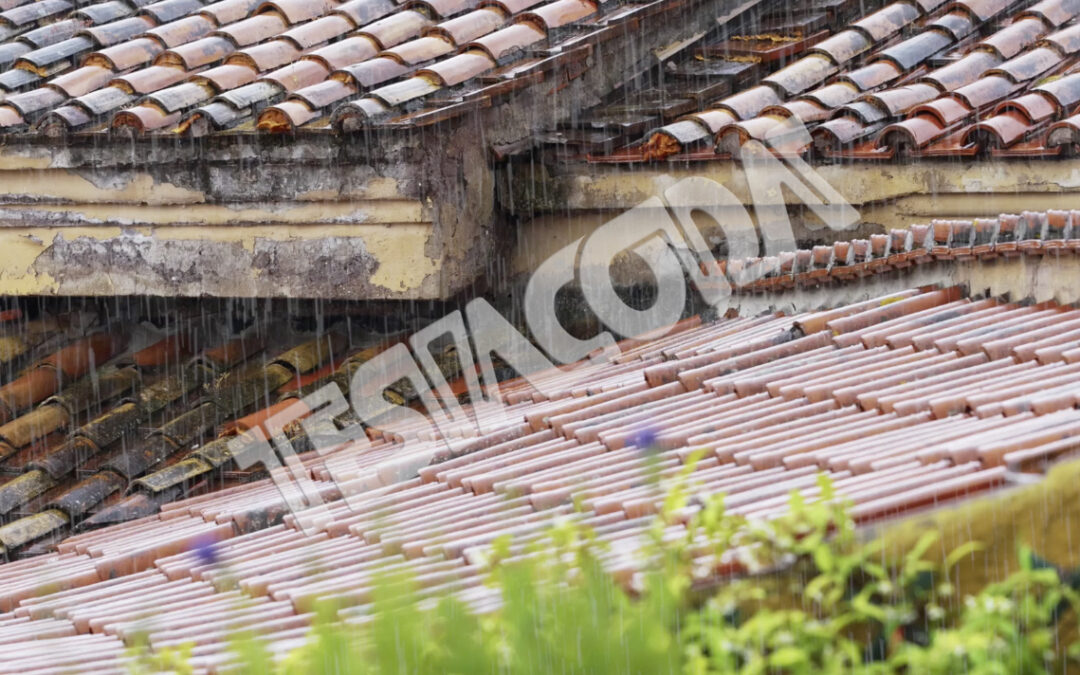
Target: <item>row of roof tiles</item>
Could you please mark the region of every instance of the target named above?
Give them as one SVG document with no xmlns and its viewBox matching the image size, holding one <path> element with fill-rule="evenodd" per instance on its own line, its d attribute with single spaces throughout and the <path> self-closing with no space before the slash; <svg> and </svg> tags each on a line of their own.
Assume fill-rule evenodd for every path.
<svg viewBox="0 0 1080 675">
<path fill-rule="evenodd" d="M 283 132 L 319 120 L 315 126 L 326 126 L 333 111 L 339 128 L 386 122 L 397 124 L 427 123 L 442 116 L 434 112 L 462 101 L 437 102 L 424 111 L 424 99 L 437 92 L 456 91 L 475 101 L 509 93 L 531 84 L 556 65 L 582 60 L 587 54 L 568 51 L 616 34 L 610 29 L 664 3 L 621 6 L 600 17 L 602 5 L 591 0 L 557 0 L 542 5 L 539 0 L 418 0 L 398 5 L 390 0 L 308 1 L 223 0 L 205 5 L 199 0 L 164 0 L 152 3 L 114 0 L 76 10 L 65 1 L 53 8 L 50 0 L 8 10 L 20 16 L 30 7 L 53 10 L 37 20 L 71 12 L 69 17 L 32 30 L 31 21 L 12 26 L 9 42 L 0 45 L 0 130 L 11 134 L 32 127 L 49 134 L 99 129 L 102 125 L 127 132 L 168 131 L 199 133 L 241 127 Z M 571 24 L 584 27 L 555 45 L 556 32 Z"/>
<path fill-rule="evenodd" d="M 766 142 L 781 153 L 806 154 L 821 158 L 885 160 L 917 156 L 969 156 L 992 153 L 1001 156 L 1049 156 L 1073 151 L 1080 80 L 1075 72 L 1080 28 L 1072 23 L 1080 11 L 1080 3 L 1064 0 L 1046 0 L 1030 6 L 1011 0 L 981 0 L 977 2 L 917 2 L 905 0 L 892 3 L 828 38 L 804 46 L 801 57 L 755 84 L 650 132 L 622 149 L 590 155 L 593 161 L 621 162 L 663 159 L 705 159 L 737 157 L 741 146 L 751 140 Z M 809 137 L 791 135 L 784 120 L 799 120 L 809 131 Z"/>
<path fill-rule="evenodd" d="M 261 346 L 245 339 L 205 351 L 183 368 L 194 340 L 178 334 L 128 354 L 124 337 L 98 333 L 41 356 L 0 389 L 0 457 L 17 475 L 0 486 L 0 514 L 6 514 L 11 535 L 2 542 L 13 551 L 86 520 L 92 526 L 147 514 L 194 488 L 214 485 L 234 461 L 227 444 L 234 435 L 264 423 L 269 416 L 296 402 L 301 383 L 324 380 L 335 367 L 334 381 L 343 386 L 353 368 L 374 353 L 373 347 L 326 361 L 339 351 L 315 340 L 269 358 L 260 356 Z M 1074 228 L 1080 224 L 1080 211 L 1028 212 L 972 221 L 944 220 L 870 237 L 755 259 L 724 262 L 722 268 L 738 293 L 775 293 L 791 288 L 844 283 L 870 275 L 890 273 L 933 263 L 1025 255 L 1063 255 L 1080 251 Z M 673 382 L 670 374 L 697 363 L 682 352 L 663 356 L 677 360 L 645 370 L 647 385 L 659 386 Z M 640 381 L 637 361 L 606 371 L 608 386 L 615 388 Z M 680 377 L 681 384 L 697 389 L 707 377 Z M 579 396 L 588 389 L 579 384 L 565 391 L 566 396 Z M 283 400 L 260 410 L 271 391 Z M 815 390 L 807 394 L 813 403 L 820 403 L 823 392 Z M 510 393 L 510 401 L 521 404 L 526 393 Z M 838 399 L 843 406 L 856 402 L 852 393 Z M 624 445 L 631 433 L 624 429 L 617 437 Z M 1062 358 L 1071 361 L 1077 355 L 1062 349 Z M 220 434 L 222 439 L 206 443 L 207 434 Z M 90 373 L 92 363 L 111 364 Z M 26 335 L 40 335 L 27 324 Z M 611 422 L 622 425 L 626 422 L 615 415 Z M 846 346 L 849 337 L 833 340 Z M 401 392 L 402 401 L 416 394 Z M 472 433 L 466 421 L 462 433 Z"/>
<path fill-rule="evenodd" d="M 31 128 L 50 134 L 111 129 L 138 134 L 155 131 L 201 134 L 228 129 L 288 131 L 306 127 L 354 130 L 372 125 L 406 126 L 439 122 L 539 82 L 551 68 L 577 68 L 592 47 L 678 0 L 612 7 L 589 0 L 560 0 L 542 5 L 529 0 L 393 3 L 389 0 L 302 3 L 226 0 L 204 6 L 199 0 L 129 3 L 118 0 L 77 8 L 40 2 L 15 7 L 10 41 L 0 45 L 1 128 L 10 133 Z M 639 138 L 623 136 L 624 149 L 589 155 L 594 161 L 621 162 L 663 158 L 702 159 L 733 156 L 748 139 L 777 141 L 785 119 L 797 119 L 810 128 L 811 140 L 782 139 L 782 151 L 830 158 L 891 159 L 898 157 L 992 154 L 1024 157 L 1070 153 L 1075 145 L 1080 84 L 1074 69 L 1080 32 L 1071 24 L 1080 8 L 1074 0 L 1043 0 L 1026 8 L 1024 0 L 899 0 L 832 34 L 809 18 L 790 38 L 773 35 L 759 48 L 751 35 L 697 48 L 707 67 L 686 70 L 704 87 L 686 109 L 672 101 L 670 111 L 689 113 Z M 757 68 L 770 66 L 799 57 L 752 86 L 713 102 L 708 94 L 735 77 L 716 63 Z M 630 108 L 605 107 L 603 128 L 629 134 L 645 121 Z M 53 10 L 31 21 L 20 18 L 38 4 Z M 567 131 L 538 141 L 572 142 Z M 39 27 L 41 20 L 64 18 Z"/>
<path fill-rule="evenodd" d="M 738 292 L 773 292 L 798 286 L 803 287 L 879 274 L 939 261 L 988 261 L 1019 256 L 1068 255 L 1080 253 L 1080 211 L 1052 210 L 1043 212 L 1025 212 L 972 220 L 942 219 L 860 239 L 838 241 L 831 245 L 822 245 L 755 259 L 723 261 L 718 264 Z"/>
<path fill-rule="evenodd" d="M 637 554 L 663 496 L 645 477 L 651 470 L 672 479 L 692 453 L 705 452 L 689 477 L 692 496 L 724 492 L 729 510 L 760 519 L 782 514 L 791 489 L 813 498 L 819 471 L 829 474 L 862 523 L 963 497 L 1008 483 L 1010 471 L 1033 471 L 1075 451 L 1080 419 L 1075 373 L 1080 364 L 1080 319 L 1074 309 L 1053 304 L 1025 305 L 966 297 L 960 288 L 911 290 L 817 313 L 731 318 L 708 324 L 690 318 L 659 340 L 626 343 L 612 363 L 590 367 L 588 379 L 561 370 L 544 376 L 546 396 L 519 381 L 504 384 L 511 415 L 504 427 L 479 437 L 457 439 L 453 456 L 436 453 L 436 461 L 407 476 L 379 471 L 388 462 L 400 462 L 396 438 L 374 435 L 374 448 L 358 456 L 347 444 L 333 452 L 301 456 L 312 486 L 328 500 L 303 534 L 277 486 L 266 480 L 163 505 L 159 514 L 72 536 L 44 557 L 0 566 L 0 636 L 13 646 L 11 663 L 30 668 L 66 665 L 28 643 L 38 638 L 57 648 L 88 644 L 85 668 L 123 663 L 122 648 L 139 634 L 159 649 L 194 641 L 194 666 L 209 669 L 228 659 L 227 635 L 241 626 L 250 629 L 280 655 L 304 641 L 317 597 L 336 597 L 343 622 L 368 621 L 373 574 L 389 566 L 414 573 L 424 597 L 452 592 L 480 612 L 497 608 L 500 600 L 482 581 L 483 562 L 495 537 L 512 534 L 511 556 L 529 555 L 526 543 L 538 537 L 554 516 L 579 519 L 608 544 L 603 562 L 622 582 L 631 583 L 641 562 Z M 368 490 L 352 493 L 329 477 L 338 461 L 349 461 Z M 715 560 L 702 552 L 702 566 L 722 573 L 739 569 L 742 559 L 736 550 Z M 693 497 L 664 536 L 678 537 L 701 501 Z M 648 463 L 636 445 L 643 427 L 652 429 Z"/>
<path fill-rule="evenodd" d="M 15 377 L 0 388 L 0 458 L 6 471 L 18 473 L 0 485 L 0 509 L 16 539 L 35 538 L 64 529 L 117 497 L 137 476 L 183 456 L 188 445 L 201 443 L 207 433 L 223 427 L 227 432 L 246 423 L 245 413 L 274 392 L 294 390 L 333 367 L 332 354 L 341 350 L 340 338 L 332 334 L 294 346 L 268 358 L 264 356 L 265 342 L 255 338 L 233 339 L 216 346 L 195 350 L 201 331 L 181 332 L 128 349 L 127 327 L 123 332 L 101 333 L 77 339 L 53 353 L 34 358 L 42 348 L 24 350 Z M 23 324 L 15 322 L 2 327 L 15 341 L 40 319 Z"/>
</svg>

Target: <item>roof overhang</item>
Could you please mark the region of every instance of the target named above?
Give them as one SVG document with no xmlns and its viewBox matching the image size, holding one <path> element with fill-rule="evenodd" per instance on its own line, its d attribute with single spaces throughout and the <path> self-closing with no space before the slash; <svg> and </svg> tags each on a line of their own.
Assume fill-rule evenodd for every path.
<svg viewBox="0 0 1080 675">
<path fill-rule="evenodd" d="M 147 294 L 169 296 L 282 297 L 386 300 L 433 299 L 451 296 L 479 275 L 471 251 L 481 239 L 474 229 L 490 222 L 492 195 L 486 162 L 459 152 L 462 169 L 447 177 L 426 155 L 415 159 L 406 143 L 395 145 L 392 153 L 373 158 L 328 139 L 295 140 L 236 138 L 213 144 L 48 147 L 37 144 L 0 146 L 0 282 L 6 294 L 87 295 Z"/>
<path fill-rule="evenodd" d="M 533 175 L 517 183 L 511 209 L 521 221 L 514 257 L 514 271 L 525 275 L 557 251 L 592 232 L 616 216 L 638 207 L 686 178 L 707 178 L 728 190 L 739 204 L 728 208 L 743 209 L 752 214 L 763 206 L 785 205 L 797 243 L 807 246 L 866 236 L 937 219 L 991 217 L 1004 213 L 1045 210 L 1050 204 L 1067 205 L 1080 191 L 1080 160 L 1029 159 L 992 162 L 925 161 L 909 164 L 820 164 L 808 168 L 858 211 L 858 226 L 839 232 L 824 227 L 792 190 L 759 190 L 756 203 L 745 166 L 732 161 L 713 161 L 626 165 L 573 163 L 549 165 L 543 179 Z M 780 184 L 780 176 L 768 176 L 768 167 L 756 178 L 774 186 Z M 778 161 L 771 170 L 791 171 Z M 717 210 L 714 202 L 700 205 Z"/>
</svg>

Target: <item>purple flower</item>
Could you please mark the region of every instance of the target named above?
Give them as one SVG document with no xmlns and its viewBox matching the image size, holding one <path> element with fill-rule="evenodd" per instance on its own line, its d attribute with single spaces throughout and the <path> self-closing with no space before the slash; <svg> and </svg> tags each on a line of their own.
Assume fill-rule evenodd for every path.
<svg viewBox="0 0 1080 675">
<path fill-rule="evenodd" d="M 633 446 L 643 451 L 650 451 L 655 449 L 657 434 L 653 428 L 649 427 L 644 427 L 637 432 L 633 437 L 631 442 Z"/>
<path fill-rule="evenodd" d="M 198 537 L 192 544 L 192 548 L 201 564 L 206 565 L 215 565 L 218 561 L 217 541 L 207 533 Z"/>
</svg>

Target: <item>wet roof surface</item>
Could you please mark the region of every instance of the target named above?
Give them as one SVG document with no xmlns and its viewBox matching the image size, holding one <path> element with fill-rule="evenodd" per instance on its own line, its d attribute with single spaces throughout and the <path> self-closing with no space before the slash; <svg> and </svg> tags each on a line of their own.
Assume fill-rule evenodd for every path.
<svg viewBox="0 0 1080 675">
<path fill-rule="evenodd" d="M 226 132 L 354 131 L 369 128 L 405 129 L 453 120 L 548 79 L 570 78 L 588 68 L 593 45 L 621 39 L 683 8 L 683 0 L 615 4 L 590 0 L 415 0 L 283 1 L 117 0 L 95 3 L 7 0 L 0 10 L 0 135 L 165 134 L 197 136 Z M 1080 53 L 1080 0 L 908 0 L 868 6 L 845 0 L 809 0 L 777 6 L 767 2 L 757 22 L 733 21 L 703 35 L 689 35 L 665 59 L 658 79 L 631 77 L 601 105 L 579 111 L 559 127 L 531 135 L 533 144 L 554 149 L 560 157 L 608 162 L 726 159 L 749 140 L 773 140 L 777 150 L 827 159 L 871 160 L 978 155 L 1037 157 L 1069 154 L 1080 141 L 1080 73 L 1074 73 Z M 784 119 L 800 119 L 810 136 L 779 138 Z M 561 86 L 556 80 L 547 95 L 558 97 Z"/>
<path fill-rule="evenodd" d="M 227 130 L 283 131 L 376 126 L 409 127 L 442 120 L 534 83 L 553 67 L 585 59 L 587 50 L 577 49 L 610 33 L 612 27 L 633 19 L 638 10 L 655 10 L 662 2 L 621 6 L 601 15 L 600 3 L 589 0 L 491 0 L 420 0 L 398 4 L 391 0 L 279 0 L 224 0 L 207 4 L 199 0 L 114 0 L 92 4 L 58 0 L 6 1 L 0 10 L 0 130 L 8 134 L 38 131 L 48 135 L 111 130 L 137 134 L 152 132 L 202 134 Z"/>
<path fill-rule="evenodd" d="M 114 392 L 103 413 L 65 440 L 109 446 L 106 420 L 133 404 L 141 413 L 173 396 L 140 441 L 108 462 L 81 464 L 85 480 L 113 481 L 118 500 L 79 512 L 105 489 L 71 486 L 36 504 L 36 512 L 0 526 L 0 541 L 10 553 L 43 553 L 0 566 L 0 634 L 8 667 L 63 666 L 69 657 L 85 669 L 117 658 L 135 631 L 146 630 L 155 649 L 195 639 L 195 667 L 208 667 L 224 656 L 226 627 L 246 626 L 272 638 L 271 650 L 287 650 L 305 636 L 314 597 L 335 596 L 345 621 L 366 621 L 373 570 L 386 562 L 414 571 L 425 594 L 451 590 L 480 611 L 499 602 L 477 573 L 490 543 L 504 533 L 521 543 L 540 534 L 555 514 L 589 523 L 611 546 L 603 561 L 614 575 L 627 580 L 640 563 L 635 552 L 663 498 L 645 477 L 654 464 L 665 477 L 675 476 L 694 452 L 704 451 L 691 476 L 691 495 L 724 492 L 728 511 L 764 519 L 784 512 L 792 489 L 812 498 L 821 471 L 830 476 L 863 524 L 985 493 L 1075 454 L 1080 423 L 1080 311 L 1051 302 L 1032 304 L 971 296 L 961 287 L 922 287 L 816 312 L 684 320 L 662 339 L 628 342 L 611 362 L 590 368 L 586 380 L 562 369 L 542 376 L 546 396 L 517 379 L 503 384 L 509 414 L 477 437 L 464 421 L 450 453 L 440 439 L 419 442 L 403 458 L 398 440 L 371 429 L 367 452 L 348 442 L 327 453 L 300 454 L 309 493 L 326 501 L 302 533 L 280 490 L 267 478 L 196 494 L 210 477 L 230 468 L 219 441 L 185 442 L 183 431 L 202 430 L 208 439 L 259 425 L 284 405 L 254 394 L 318 382 L 379 351 L 357 352 L 328 337 L 258 353 L 250 343 L 206 348 L 184 368 L 216 369 L 194 396 L 176 394 L 177 385 L 145 386 L 132 395 L 120 384 L 99 376 L 96 388 Z M 919 266 L 954 266 L 971 257 L 1075 256 L 1077 212 L 1048 212 L 977 221 L 942 221 L 901 233 L 801 252 L 743 290 L 765 292 L 758 284 L 846 284 L 862 275 L 897 274 Z M 107 334 L 96 334 L 42 359 L 0 390 L 9 420 L 0 435 L 11 447 L 17 430 L 36 422 L 21 438 L 41 439 L 78 405 L 77 391 L 90 357 L 101 363 L 125 349 Z M 177 344 L 124 356 L 149 373 Z M 89 518 L 133 521 L 70 534 L 69 522 Z M 75 385 L 49 400 L 49 387 L 35 389 L 37 379 L 71 378 Z M 52 449 L 24 467 L 26 474 L 77 465 L 51 463 Z M 719 571 L 738 571 L 737 557 L 713 561 Z M 214 585 L 224 574 L 238 581 L 233 591 Z M 648 463 L 638 445 L 645 429 L 650 437 Z M 733 278 L 762 261 L 726 268 Z M 679 517 L 688 519 L 700 503 L 692 498 Z M 416 470 L 411 457 L 434 457 Z M 676 521 L 667 534 L 678 537 L 683 526 Z"/>
<path fill-rule="evenodd" d="M 1033 4 L 1016 0 L 929 1 L 904 0 L 886 5 L 847 25 L 822 14 L 816 24 L 789 22 L 757 35 L 737 35 L 713 44 L 707 39 L 689 55 L 675 58 L 666 68 L 675 89 L 700 90 L 710 81 L 725 82 L 730 92 L 700 105 L 686 98 L 687 109 L 642 131 L 607 139 L 607 146 L 582 144 L 576 148 L 578 159 L 618 163 L 657 160 L 711 160 L 738 157 L 741 147 L 750 140 L 763 142 L 782 154 L 800 154 L 824 160 L 892 160 L 939 157 L 1048 157 L 1071 153 L 1078 139 L 1077 105 L 1080 101 L 1080 73 L 1076 73 L 1080 46 L 1080 1 L 1044 0 Z M 806 131 L 794 135 L 782 122 L 799 119 Z"/>
</svg>

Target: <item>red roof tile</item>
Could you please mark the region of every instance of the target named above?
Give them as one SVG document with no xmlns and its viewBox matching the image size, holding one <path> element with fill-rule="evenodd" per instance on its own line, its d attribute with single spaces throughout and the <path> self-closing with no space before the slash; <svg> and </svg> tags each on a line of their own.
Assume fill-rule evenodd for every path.
<svg viewBox="0 0 1080 675">
<path fill-rule="evenodd" d="M 308 454 L 300 465 L 327 502 L 312 520 L 312 534 L 300 533 L 279 489 L 266 479 L 176 501 L 181 486 L 225 469 L 209 442 L 133 482 L 128 497 L 97 512 L 110 514 L 137 497 L 147 504 L 162 498 L 158 514 L 71 536 L 29 569 L 22 561 L 0 566 L 0 634 L 63 640 L 90 633 L 122 642 L 147 625 L 151 644 L 161 647 L 192 638 L 208 664 L 225 652 L 227 625 L 245 625 L 288 644 L 303 633 L 313 599 L 329 594 L 341 601 L 343 621 L 370 602 L 372 571 L 387 564 L 412 569 L 427 592 L 448 591 L 481 603 L 478 566 L 494 538 L 513 534 L 515 555 L 556 516 L 582 519 L 612 546 L 604 564 L 621 580 L 634 573 L 633 554 L 663 496 L 645 477 L 650 470 L 667 479 L 684 470 L 687 458 L 705 452 L 688 477 L 692 496 L 724 492 L 727 509 L 757 519 L 783 514 L 790 489 L 814 497 L 819 471 L 830 476 L 838 493 L 853 501 L 857 520 L 868 522 L 979 493 L 1007 483 L 1007 470 L 1036 471 L 1075 451 L 1080 405 L 1074 372 L 1080 365 L 1080 318 L 1072 307 L 969 298 L 961 288 L 921 288 L 813 313 L 685 321 L 668 335 L 651 341 L 627 341 L 613 363 L 591 368 L 585 384 L 573 379 L 573 369 L 545 373 L 546 396 L 515 380 L 502 384 L 511 402 L 505 421 L 488 433 L 467 439 L 418 469 L 415 459 L 400 457 L 397 438 L 378 439 L 365 453 L 349 443 L 325 455 Z M 791 256 L 798 266 L 767 266 L 767 277 L 748 281 L 741 294 L 787 274 L 795 284 L 826 267 L 830 284 L 846 283 L 833 270 L 863 266 L 869 276 L 876 261 L 925 257 L 924 265 L 953 265 L 959 250 L 973 257 L 996 255 L 999 246 L 1011 255 L 1045 255 L 1072 235 L 1072 212 L 1005 214 L 991 223 L 943 220 L 862 242 L 841 242 Z M 228 349 L 203 351 L 201 361 L 234 368 L 227 381 L 243 383 L 250 373 L 283 385 L 302 372 L 331 373 L 321 348 L 286 350 L 262 365 L 242 366 L 258 348 L 233 342 Z M 0 528 L 0 542 L 18 551 L 23 525 L 63 529 L 81 506 L 56 496 L 45 510 Z M 178 360 L 181 345 L 175 339 L 141 349 L 130 359 L 141 368 Z M 236 424 L 250 427 L 295 401 L 289 398 L 268 408 L 240 394 L 211 400 L 247 402 Z M 220 591 L 214 584 L 226 571 L 190 550 L 194 542 L 213 540 L 238 587 Z M 73 378 L 82 358 L 69 348 L 32 373 L 67 368 Z M 654 429 L 654 468 L 646 470 L 635 442 L 645 426 Z M 16 419 L 20 427 L 46 417 L 50 402 Z M 173 420 L 160 427 L 165 435 L 184 435 L 188 426 Z M 169 490 L 159 490 L 185 461 L 194 463 Z M 350 463 L 353 478 L 336 486 L 329 477 Z M 90 425 L 75 433 L 78 438 L 108 440 Z M 693 499 L 678 516 L 684 523 L 699 506 Z M 435 438 L 424 437 L 422 453 L 441 447 Z M 569 505 L 575 500 L 586 510 L 575 515 Z M 10 442 L 10 422 L 0 432 Z"/>
</svg>

